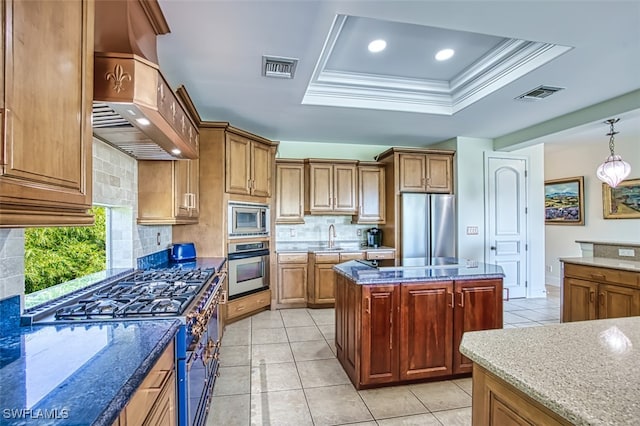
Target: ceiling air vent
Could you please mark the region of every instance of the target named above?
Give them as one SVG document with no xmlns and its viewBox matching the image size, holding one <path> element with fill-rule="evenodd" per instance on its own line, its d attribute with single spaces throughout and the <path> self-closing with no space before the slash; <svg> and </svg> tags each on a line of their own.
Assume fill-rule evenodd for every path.
<svg viewBox="0 0 640 426">
<path fill-rule="evenodd" d="M 540 86 L 536 88 L 515 98 L 517 100 L 538 100 L 543 99 L 559 91 L 564 89 L 564 88 L 548 86 Z"/>
<path fill-rule="evenodd" d="M 272 56 L 262 56 L 262 75 L 267 77 L 284 78 L 292 79 L 294 76 L 298 61 L 299 59 Z"/>
</svg>

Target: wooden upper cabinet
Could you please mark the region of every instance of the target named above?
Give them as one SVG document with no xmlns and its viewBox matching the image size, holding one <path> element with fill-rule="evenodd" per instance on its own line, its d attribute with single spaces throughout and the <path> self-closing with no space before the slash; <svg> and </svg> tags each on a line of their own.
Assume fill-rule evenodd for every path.
<svg viewBox="0 0 640 426">
<path fill-rule="evenodd" d="M 230 193 L 263 197 L 271 197 L 272 162 L 274 154 L 271 146 L 258 141 L 252 140 L 246 137 L 227 132 L 226 139 L 226 192 Z"/>
<path fill-rule="evenodd" d="M 358 213 L 355 222 L 361 224 L 371 223 L 378 224 L 385 222 L 385 195 L 384 191 L 385 185 L 385 168 L 381 165 L 362 165 L 367 163 L 362 163 L 358 165 Z"/>
<path fill-rule="evenodd" d="M 399 183 L 401 192 L 426 192 L 426 156 L 422 154 L 399 154 L 399 160 L 400 170 Z"/>
<path fill-rule="evenodd" d="M 400 192 L 437 193 L 453 193 L 453 152 L 437 153 L 426 152 L 422 153 L 412 151 L 398 154 L 398 165 L 399 169 L 398 182 L 398 188 Z"/>
<path fill-rule="evenodd" d="M 256 196 L 267 197 L 271 197 L 272 171 L 272 163 L 273 159 L 271 147 L 257 142 L 252 142 L 251 147 L 251 173 L 252 179 L 251 190 L 251 194 Z"/>
<path fill-rule="evenodd" d="M 276 159 L 276 200 L 275 205 L 276 211 L 275 220 L 276 224 L 285 223 L 304 223 L 304 164 L 303 160 L 284 160 Z"/>
<path fill-rule="evenodd" d="M 251 182 L 251 140 L 234 134 L 226 134 L 226 193 L 232 193 L 249 195 Z"/>
<path fill-rule="evenodd" d="M 2 65 L 0 72 L 2 98 L 0 105 L 2 133 L 0 147 L 0 227 L 46 226 L 53 225 L 87 225 L 93 223 L 93 217 L 86 212 L 92 205 L 92 139 L 91 118 L 93 91 L 94 4 L 93 0 L 56 2 L 48 1 L 16 1 L 8 0 L 1 3 L 3 16 L 1 41 Z"/>
<path fill-rule="evenodd" d="M 452 193 L 453 189 L 452 182 L 452 156 L 448 155 L 432 154 L 428 154 L 426 157 L 426 192 L 435 193 Z"/>
<path fill-rule="evenodd" d="M 138 160 L 138 214 L 137 223 L 152 225 L 166 224 L 170 225 L 198 223 L 199 209 L 199 160 L 184 160 L 168 161 Z"/>
<path fill-rule="evenodd" d="M 305 203 L 305 211 L 314 214 L 332 213 L 345 214 L 355 214 L 357 210 L 356 202 L 357 194 L 357 161 L 321 160 L 306 160 L 305 171 L 305 186 L 306 190 Z"/>
</svg>

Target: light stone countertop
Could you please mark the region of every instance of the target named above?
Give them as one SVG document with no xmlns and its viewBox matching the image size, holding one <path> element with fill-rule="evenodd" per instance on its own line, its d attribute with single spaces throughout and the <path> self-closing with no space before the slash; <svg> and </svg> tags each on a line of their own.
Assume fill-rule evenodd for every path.
<svg viewBox="0 0 640 426">
<path fill-rule="evenodd" d="M 568 257 L 558 259 L 562 262 L 583 265 L 625 270 L 636 272 L 640 272 L 640 261 L 630 260 L 625 260 L 612 258 L 596 257 Z"/>
<path fill-rule="evenodd" d="M 640 247 L 640 242 L 622 241 L 599 241 L 581 240 L 577 240 L 574 242 L 579 243 L 584 243 L 598 245 L 607 245 L 625 247 Z"/>
<path fill-rule="evenodd" d="M 586 321 L 522 328 L 468 332 L 464 334 L 460 350 L 467 357 L 551 410 L 576 425 L 639 425 L 640 418 L 640 317 Z"/>
</svg>

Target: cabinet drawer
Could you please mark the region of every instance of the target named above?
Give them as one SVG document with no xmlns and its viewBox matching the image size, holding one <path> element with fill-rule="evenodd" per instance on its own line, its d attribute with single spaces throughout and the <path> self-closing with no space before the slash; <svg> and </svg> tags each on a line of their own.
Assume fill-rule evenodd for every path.
<svg viewBox="0 0 640 426">
<path fill-rule="evenodd" d="M 227 318 L 230 319 L 245 315 L 262 308 L 270 305 L 271 299 L 271 293 L 270 289 L 265 291 L 261 292 L 228 302 L 227 307 Z"/>
<path fill-rule="evenodd" d="M 395 258 L 395 251 L 391 250 L 380 250 L 378 251 L 367 251 L 366 255 L 366 259 L 369 260 L 393 259 Z"/>
<path fill-rule="evenodd" d="M 278 253 L 278 264 L 287 263 L 307 263 L 308 259 L 308 253 Z"/>
<path fill-rule="evenodd" d="M 339 253 L 328 253 L 318 252 L 314 254 L 315 258 L 315 263 L 331 263 L 335 264 L 339 263 L 340 259 L 340 257 Z"/>
<path fill-rule="evenodd" d="M 353 252 L 345 253 L 347 252 L 343 252 L 339 254 L 339 261 L 341 262 L 345 262 L 351 260 L 361 260 L 365 258 L 365 253 L 363 252 Z"/>
<path fill-rule="evenodd" d="M 619 284 L 637 287 L 640 287 L 640 273 L 628 271 L 572 264 L 565 263 L 564 268 L 564 275 L 593 281 L 614 283 Z"/>
<path fill-rule="evenodd" d="M 154 405 L 166 383 L 173 379 L 174 361 L 174 343 L 172 342 L 167 348 L 156 363 L 128 403 L 124 412 L 124 416 L 126 420 L 126 424 L 142 424 L 150 410 Z"/>
</svg>

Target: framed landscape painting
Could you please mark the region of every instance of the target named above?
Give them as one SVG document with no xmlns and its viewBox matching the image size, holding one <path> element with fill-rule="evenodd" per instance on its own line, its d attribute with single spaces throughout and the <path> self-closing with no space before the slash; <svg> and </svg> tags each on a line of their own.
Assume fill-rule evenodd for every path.
<svg viewBox="0 0 640 426">
<path fill-rule="evenodd" d="M 629 219 L 640 218 L 640 179 L 623 180 L 616 188 L 611 188 L 608 184 L 603 184 L 603 215 L 605 219 Z"/>
<path fill-rule="evenodd" d="M 545 181 L 545 224 L 564 225 L 584 225 L 584 215 L 583 176 Z"/>
</svg>

